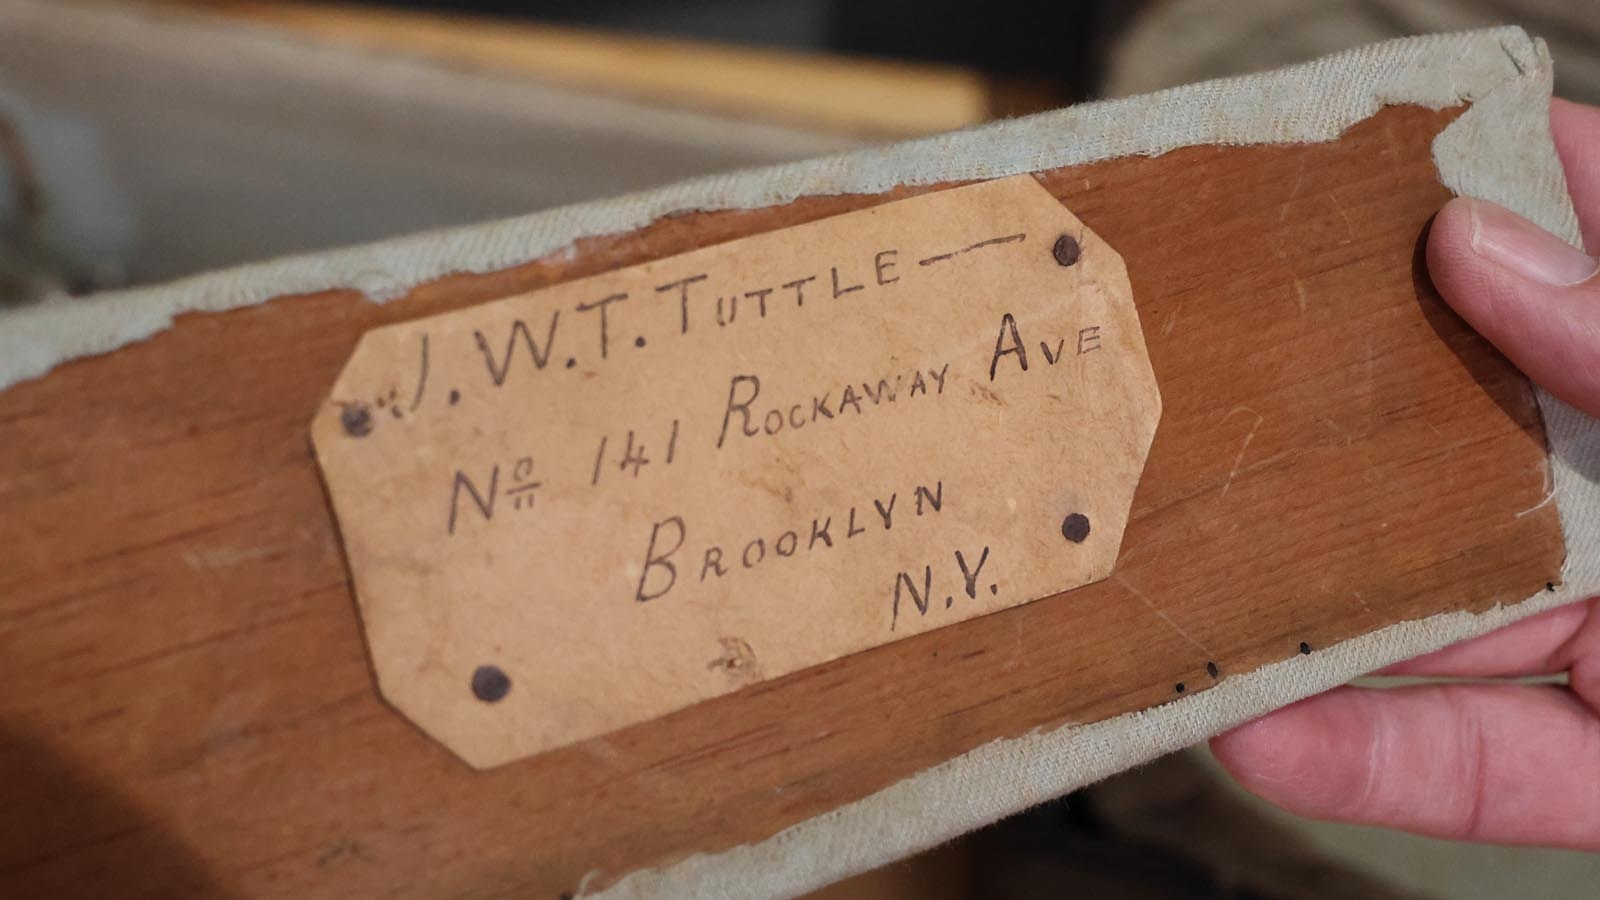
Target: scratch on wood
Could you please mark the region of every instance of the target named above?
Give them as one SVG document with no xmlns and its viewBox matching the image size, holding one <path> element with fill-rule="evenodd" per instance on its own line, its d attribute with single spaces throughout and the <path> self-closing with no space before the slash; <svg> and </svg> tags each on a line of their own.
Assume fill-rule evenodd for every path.
<svg viewBox="0 0 1600 900">
<path fill-rule="evenodd" d="M 1279 223 L 1286 221 L 1289 209 L 1294 200 L 1298 198 L 1304 179 L 1306 164 L 1303 160 L 1297 170 L 1296 179 L 1289 195 L 1289 199 L 1281 205 L 1278 219 Z"/>
<path fill-rule="evenodd" d="M 1533 506 L 1513 514 L 1513 519 L 1520 519 L 1549 505 L 1554 499 L 1556 492 L 1552 477 L 1548 459 L 1542 458 L 1537 463 L 1542 470 L 1545 489 L 1545 494 L 1542 500 Z"/>
<path fill-rule="evenodd" d="M 1345 446 L 1351 446 L 1353 439 L 1349 432 L 1339 426 L 1332 420 L 1324 416 L 1319 416 L 1318 421 L 1322 423 L 1341 439 Z"/>
<path fill-rule="evenodd" d="M 1013 671 L 1019 668 L 1019 659 L 1022 653 L 1024 629 L 1024 620 L 1019 617 L 1012 617 L 1011 640 L 1011 649 L 1005 656 L 1004 671 Z"/>
<path fill-rule="evenodd" d="M 1263 415 L 1248 407 L 1239 406 L 1230 411 L 1223 419 L 1224 423 L 1235 414 L 1241 412 L 1247 412 L 1255 415 L 1256 419 L 1247 433 L 1235 459 L 1231 470 L 1221 490 L 1219 497 L 1226 496 L 1232 482 L 1240 470 L 1243 460 L 1257 430 L 1264 420 Z"/>
<path fill-rule="evenodd" d="M 1356 231 L 1352 222 L 1342 206 L 1337 200 L 1333 193 L 1329 192 L 1327 196 L 1334 209 L 1345 224 L 1347 234 L 1345 238 L 1341 243 L 1346 244 L 1350 243 L 1354 236 Z"/>
<path fill-rule="evenodd" d="M 197 570 L 209 570 L 229 568 L 245 563 L 268 559 L 278 552 L 279 548 L 273 544 L 254 547 L 226 547 L 187 549 L 182 552 L 182 558 L 189 568 Z"/>
<path fill-rule="evenodd" d="M 1167 614 L 1160 609 L 1144 594 L 1129 583 L 1121 576 L 1113 576 L 1112 580 L 1119 584 L 1136 597 L 1155 615 L 1171 628 L 1182 638 L 1205 655 L 1210 656 L 1210 651 L 1180 626 Z"/>
</svg>

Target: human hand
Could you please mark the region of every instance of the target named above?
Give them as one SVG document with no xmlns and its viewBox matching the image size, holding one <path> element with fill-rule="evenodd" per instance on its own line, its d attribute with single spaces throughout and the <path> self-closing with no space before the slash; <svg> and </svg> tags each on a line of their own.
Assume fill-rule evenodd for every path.
<svg viewBox="0 0 1600 900">
<path fill-rule="evenodd" d="M 1570 685 L 1436 684 L 1381 690 L 1344 687 L 1283 709 L 1214 739 L 1211 746 L 1222 764 L 1244 787 L 1287 810 L 1315 818 L 1383 825 L 1451 839 L 1600 850 L 1600 602 L 1599 598 L 1535 616 L 1490 634 L 1387 669 L 1383 674 L 1488 678 L 1569 673 Z M 1448 303 L 1534 381 L 1589 415 L 1600 417 L 1600 285 L 1596 260 L 1498 206 L 1456 198 L 1441 210 L 1428 237 L 1427 261 L 1434 283 Z M 1552 129 L 1589 252 L 1600 253 L 1600 109 L 1555 100 L 1551 109 Z"/>
</svg>

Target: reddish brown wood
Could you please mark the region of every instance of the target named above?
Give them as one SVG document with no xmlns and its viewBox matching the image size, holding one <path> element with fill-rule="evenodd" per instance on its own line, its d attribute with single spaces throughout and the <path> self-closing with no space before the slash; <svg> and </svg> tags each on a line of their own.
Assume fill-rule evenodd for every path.
<svg viewBox="0 0 1600 900">
<path fill-rule="evenodd" d="M 1406 618 L 1524 598 L 1557 574 L 1563 551 L 1553 507 L 1531 511 L 1546 493 L 1542 430 L 1527 382 L 1440 303 L 1413 262 L 1420 233 L 1447 193 L 1436 183 L 1428 144 L 1453 114 L 1393 107 L 1324 146 L 1191 149 L 1048 172 L 1042 180 L 1127 260 L 1166 407 L 1115 576 L 1101 584 L 836 661 L 589 742 L 488 772 L 473 772 L 383 704 L 370 677 L 338 540 L 307 444 L 307 422 L 361 333 L 371 327 L 883 201 L 884 197 L 814 197 L 777 209 L 673 217 L 634 234 L 582 241 L 577 254 L 490 275 L 449 277 L 381 307 L 346 291 L 288 298 L 225 314 L 188 315 L 157 337 L 0 392 L 0 896 L 112 895 L 557 897 L 597 871 L 596 884 L 691 853 L 759 839 L 999 736 L 1151 706 L 1210 686 L 1209 661 L 1224 678 Z"/>
</svg>

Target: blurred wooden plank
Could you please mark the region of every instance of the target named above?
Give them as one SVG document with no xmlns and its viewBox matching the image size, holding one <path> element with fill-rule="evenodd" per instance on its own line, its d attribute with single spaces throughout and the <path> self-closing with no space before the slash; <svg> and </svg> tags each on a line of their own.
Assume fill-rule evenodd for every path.
<svg viewBox="0 0 1600 900">
<path fill-rule="evenodd" d="M 445 15 L 333 4 L 253 2 L 249 0 L 178 0 L 245 21 L 286 30 L 299 36 L 378 51 L 414 54 L 442 63 L 534 78 L 569 87 L 613 93 L 654 102 L 835 132 L 884 137 L 916 136 L 961 128 L 989 118 L 989 91 L 981 75 L 959 67 L 806 53 L 599 31 L 465 15 Z"/>
<path fill-rule="evenodd" d="M 400 56 L 355 52 L 195 12 L 113 3 L 0 2 L 0 85 L 22 105 L 4 101 L 25 155 L 32 156 L 43 216 L 38 218 L 39 261 L 77 285 L 145 284 L 215 268 L 526 213 L 737 169 L 816 157 L 859 147 L 863 140 L 546 86 L 529 79 L 474 74 Z"/>
<path fill-rule="evenodd" d="M 556 896 L 685 856 L 761 839 L 998 737 L 1155 706 L 1225 678 L 1406 619 L 1524 599 L 1557 575 L 1564 547 L 1547 491 L 1542 427 L 1527 381 L 1441 304 L 1414 261 L 1420 233 L 1447 195 L 1434 176 L 1430 141 L 1455 113 L 1391 107 L 1327 145 L 1199 148 L 1043 172 L 1041 181 L 1125 258 L 1166 408 L 1111 580 L 838 660 L 591 741 L 487 772 L 473 772 L 383 704 L 370 677 L 338 540 L 307 442 L 307 422 L 365 329 L 916 193 L 807 198 L 777 209 L 681 215 L 498 274 L 449 276 L 380 307 L 349 291 L 289 298 L 228 313 L 183 316 L 170 331 L 0 392 L 0 754 L 0 896 L 96 897 L 142 889 L 224 896 Z"/>
</svg>

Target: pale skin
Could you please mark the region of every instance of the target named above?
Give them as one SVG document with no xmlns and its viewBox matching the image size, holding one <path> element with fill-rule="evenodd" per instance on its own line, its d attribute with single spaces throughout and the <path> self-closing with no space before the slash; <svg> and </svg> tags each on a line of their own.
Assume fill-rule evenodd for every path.
<svg viewBox="0 0 1600 900">
<path fill-rule="evenodd" d="M 1445 838 L 1506 844 L 1546 845 L 1600 851 L 1600 597 L 1541 614 L 1483 637 L 1389 668 L 1384 674 L 1489 678 L 1568 673 L 1570 686 L 1466 683 L 1426 685 L 1385 690 L 1345 687 L 1285 708 L 1215 739 L 1211 746 L 1221 762 L 1247 789 L 1290 811 L 1321 819 L 1382 825 Z M 1427 267 L 1444 300 L 1538 384 L 1591 416 L 1600 417 L 1600 174 L 1600 109 L 1557 100 L 1551 106 L 1552 129 L 1588 250 L 1582 253 L 1498 206 L 1457 198 L 1442 208 L 1427 238 Z"/>
</svg>

